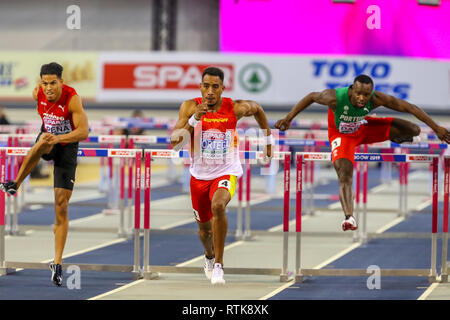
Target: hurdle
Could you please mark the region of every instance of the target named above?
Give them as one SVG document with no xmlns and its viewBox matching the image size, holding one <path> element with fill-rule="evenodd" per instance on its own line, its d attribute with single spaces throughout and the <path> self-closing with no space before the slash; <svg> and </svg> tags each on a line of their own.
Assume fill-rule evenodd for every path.
<svg viewBox="0 0 450 320">
<path fill-rule="evenodd" d="M 449 183 L 450 161 L 450 156 L 445 156 L 444 159 L 444 198 L 443 217 L 442 240 L 442 257 L 441 264 L 442 262 L 441 271 L 441 282 L 448 282 L 448 262 L 447 260 L 448 242 L 449 206 L 449 187 L 450 181 Z"/>
<path fill-rule="evenodd" d="M 141 177 L 140 172 L 141 168 L 140 165 L 142 154 L 142 150 L 126 149 L 79 148 L 78 153 L 78 157 L 101 157 L 124 158 L 134 158 L 136 163 L 135 170 L 136 183 L 135 194 L 135 209 L 134 252 L 134 260 L 133 265 L 92 264 L 87 264 L 71 263 L 62 266 L 64 270 L 70 265 L 77 265 L 81 270 L 98 271 L 125 272 L 130 273 L 133 279 L 141 278 L 140 257 L 140 250 L 139 246 L 140 242 L 140 193 Z M 5 193 L 0 191 L 0 275 L 5 275 L 14 272 L 18 269 L 22 268 L 27 269 L 48 269 L 48 263 L 10 261 L 6 261 L 5 256 Z M 4 180 L 6 171 L 5 160 L 8 155 L 26 155 L 30 148 L 0 148 L 0 177 Z"/>
<path fill-rule="evenodd" d="M 381 276 L 419 276 L 428 277 L 429 282 L 435 282 L 437 275 L 437 268 L 436 264 L 437 252 L 437 230 L 438 208 L 438 156 L 433 155 L 397 154 L 385 154 L 363 153 L 361 154 L 355 154 L 355 161 L 368 162 L 374 161 L 407 162 L 412 162 L 431 163 L 433 168 L 433 182 L 432 197 L 433 201 L 432 214 L 431 253 L 431 265 L 430 269 L 387 269 L 381 270 Z M 367 276 L 367 271 L 363 269 L 301 269 L 301 238 L 302 230 L 301 226 L 302 212 L 301 200 L 302 198 L 302 172 L 305 161 L 331 161 L 331 153 L 296 153 L 297 174 L 296 203 L 296 250 L 295 273 L 295 281 L 300 282 L 307 276 Z"/>
<path fill-rule="evenodd" d="M 373 149 L 386 148 L 390 149 L 395 148 L 399 148 L 409 153 L 411 149 L 426 150 L 446 150 L 449 146 L 444 143 L 428 143 L 423 142 L 412 144 L 400 144 L 389 141 L 377 143 L 368 145 L 368 149 Z M 407 205 L 408 201 L 408 163 L 399 163 L 399 185 L 400 189 L 399 196 L 399 204 L 398 215 L 405 217 L 409 214 Z M 330 145 L 327 140 L 314 140 L 310 139 L 296 140 L 280 140 L 280 145 L 311 147 L 315 146 L 320 147 L 329 147 Z M 312 174 L 311 170 L 306 167 L 305 174 L 306 183 L 308 194 L 308 200 L 305 214 L 311 215 L 314 210 L 314 198 L 312 194 L 311 188 L 314 188 L 314 184 L 308 176 L 308 173 Z M 367 164 L 363 164 L 363 175 L 366 175 Z M 363 189 L 363 197 L 366 196 L 367 189 Z M 381 209 L 377 209 L 377 211 L 384 211 Z M 327 208 L 328 211 L 334 209 Z"/>
<path fill-rule="evenodd" d="M 171 266 L 151 265 L 149 259 L 150 255 L 149 251 L 150 245 L 150 216 L 151 194 L 151 159 L 163 159 L 190 158 L 189 152 L 185 150 L 176 151 L 171 149 L 144 149 L 145 169 L 144 168 L 145 175 L 144 192 L 145 196 L 144 207 L 144 257 L 142 273 L 144 279 L 159 279 L 158 273 L 199 273 L 201 269 L 198 267 L 183 267 Z M 276 275 L 280 276 L 280 282 L 288 281 L 289 277 L 287 269 L 288 255 L 289 215 L 289 205 L 290 191 L 289 187 L 290 173 L 290 166 L 291 152 L 275 152 L 272 160 L 284 160 L 285 165 L 284 188 L 285 186 L 284 197 L 283 226 L 283 247 L 282 268 L 240 268 L 226 267 L 227 274 L 270 275 Z M 264 156 L 262 151 L 240 151 L 240 157 L 250 163 L 256 163 L 258 160 L 262 160 Z"/>
</svg>

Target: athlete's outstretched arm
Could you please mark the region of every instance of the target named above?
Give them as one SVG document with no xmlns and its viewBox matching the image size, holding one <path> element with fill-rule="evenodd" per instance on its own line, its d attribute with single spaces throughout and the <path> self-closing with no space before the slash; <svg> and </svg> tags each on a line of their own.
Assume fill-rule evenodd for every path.
<svg viewBox="0 0 450 320">
<path fill-rule="evenodd" d="M 260 128 L 265 132 L 266 136 L 270 136 L 271 134 L 270 128 L 264 111 L 260 104 L 256 102 L 249 100 L 234 100 L 234 107 L 235 113 L 237 120 L 243 117 L 253 116 L 257 122 Z M 272 146 L 271 148 L 272 141 L 267 141 L 267 156 L 270 157 L 272 156 Z"/>
<path fill-rule="evenodd" d="M 204 104 L 198 104 L 193 100 L 184 101 L 180 107 L 179 114 L 179 118 L 173 130 L 171 137 L 171 144 L 173 149 L 177 150 L 181 149 L 184 145 L 190 141 L 190 134 L 194 131 L 194 127 L 190 125 L 197 121 L 199 121 L 202 117 L 207 111 L 208 107 Z M 196 120 L 190 124 L 189 121 L 192 116 Z"/>
<path fill-rule="evenodd" d="M 83 140 L 87 138 L 89 134 L 89 130 L 88 119 L 85 111 L 83 107 L 81 99 L 78 95 L 74 95 L 70 100 L 68 107 L 70 112 L 72 113 L 72 118 L 75 129 L 71 132 L 66 134 L 58 135 L 52 135 L 49 141 L 51 144 L 62 143 L 69 143 L 78 142 Z"/>
<path fill-rule="evenodd" d="M 276 128 L 282 131 L 289 129 L 291 121 L 297 116 L 297 114 L 301 112 L 313 103 L 317 103 L 331 107 L 334 109 L 337 101 L 336 96 L 336 91 L 331 89 L 327 89 L 321 92 L 312 92 L 307 95 L 297 103 L 289 113 L 284 118 L 277 121 L 275 125 Z"/>
<path fill-rule="evenodd" d="M 437 124 L 427 113 L 417 106 L 406 101 L 384 93 L 377 91 L 375 91 L 373 99 L 374 107 L 383 106 L 396 111 L 405 113 L 409 113 L 413 115 L 418 119 L 429 126 L 436 134 L 440 140 L 450 143 L 450 135 L 449 131 L 445 128 Z"/>
</svg>

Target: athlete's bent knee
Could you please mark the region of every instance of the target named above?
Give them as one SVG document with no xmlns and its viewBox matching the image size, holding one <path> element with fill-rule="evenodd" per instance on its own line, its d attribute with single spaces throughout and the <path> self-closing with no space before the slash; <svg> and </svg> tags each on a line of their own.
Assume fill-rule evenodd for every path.
<svg viewBox="0 0 450 320">
<path fill-rule="evenodd" d="M 225 203 L 221 201 L 217 201 L 212 204 L 211 209 L 214 215 L 218 215 L 225 214 L 226 209 L 226 205 Z"/>
<path fill-rule="evenodd" d="M 420 127 L 416 124 L 412 124 L 412 126 L 411 127 L 413 136 L 418 136 L 421 132 L 421 131 Z"/>
</svg>

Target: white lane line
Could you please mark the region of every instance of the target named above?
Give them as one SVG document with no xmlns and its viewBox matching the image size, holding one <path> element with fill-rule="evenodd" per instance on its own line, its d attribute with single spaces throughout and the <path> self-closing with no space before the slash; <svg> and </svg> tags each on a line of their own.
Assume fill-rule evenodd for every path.
<svg viewBox="0 0 450 320">
<path fill-rule="evenodd" d="M 71 221 L 69 221 L 69 226 L 72 225 L 82 223 L 88 221 L 97 219 L 105 216 L 105 214 L 103 213 L 99 213 L 97 214 L 91 215 L 83 218 L 75 219 Z"/>
<path fill-rule="evenodd" d="M 434 289 L 438 287 L 439 283 L 440 282 L 436 282 L 432 284 L 428 287 L 428 289 L 416 300 L 426 300 L 430 294 L 431 294 Z"/>
<path fill-rule="evenodd" d="M 28 208 L 28 209 L 33 211 L 34 210 L 38 210 L 44 207 L 43 205 L 30 205 Z"/>
<path fill-rule="evenodd" d="M 132 282 L 126 285 L 124 285 L 111 291 L 107 292 L 103 294 L 98 295 L 88 299 L 86 300 L 97 300 L 109 295 L 116 293 L 131 287 L 144 281 L 145 281 L 144 279 L 140 279 Z"/>
<path fill-rule="evenodd" d="M 420 211 L 424 209 L 430 205 L 431 205 L 432 201 L 432 199 L 428 199 L 430 200 L 427 200 L 417 206 L 415 210 L 418 211 Z"/>
<path fill-rule="evenodd" d="M 177 267 L 181 267 L 192 263 L 202 259 L 204 258 L 204 255 L 201 255 L 199 256 L 184 262 L 176 265 Z M 237 241 L 226 246 L 225 245 L 224 251 L 230 249 L 239 245 L 243 244 L 245 242 L 242 240 L 238 241 Z"/>
<path fill-rule="evenodd" d="M 341 203 L 339 202 L 335 202 L 328 206 L 328 209 L 336 209 L 341 207 Z"/>
<path fill-rule="evenodd" d="M 23 234 L 28 235 L 34 233 L 36 230 L 28 230 Z M 13 237 L 12 235 L 8 235 L 4 236 L 4 239 L 8 239 Z M 13 236 L 15 237 L 13 238 L 17 238 L 17 236 Z"/>
<path fill-rule="evenodd" d="M 375 193 L 380 192 L 388 188 L 389 185 L 387 184 L 383 184 L 376 186 L 369 190 L 369 194 L 371 191 L 371 193 Z"/>
<path fill-rule="evenodd" d="M 81 254 L 91 251 L 99 249 L 105 247 L 115 244 L 119 243 L 124 242 L 128 239 L 124 238 L 121 238 L 123 239 L 117 239 L 104 243 L 81 250 L 67 254 L 63 256 L 63 259 L 67 258 Z M 52 258 L 42 261 L 41 262 L 41 263 L 45 263 L 48 262 L 53 261 L 53 258 Z"/>
<path fill-rule="evenodd" d="M 396 225 L 405 220 L 405 218 L 403 217 L 397 217 L 399 218 L 395 219 L 389 223 L 382 227 L 375 231 L 377 232 L 374 233 L 380 234 L 384 232 L 388 229 Z"/>
<path fill-rule="evenodd" d="M 167 230 L 171 228 L 173 228 L 186 224 L 191 223 L 195 221 L 194 218 L 190 218 L 188 219 L 182 220 L 178 222 L 176 222 L 169 224 L 163 226 L 158 228 L 158 229 L 163 230 Z"/>
<path fill-rule="evenodd" d="M 275 290 L 264 296 L 258 299 L 259 300 L 266 300 L 270 298 L 275 295 L 291 286 L 295 283 L 295 280 L 292 280 L 281 286 Z"/>
<path fill-rule="evenodd" d="M 268 229 L 267 231 L 269 232 L 273 232 L 280 231 L 283 229 L 283 224 L 279 224 L 281 225 L 278 225 Z M 295 225 L 296 221 L 295 219 L 289 221 L 289 227 Z M 309 216 L 302 216 L 302 222 L 312 217 L 308 215 Z"/>
<path fill-rule="evenodd" d="M 339 252 L 323 262 L 312 268 L 315 269 L 320 269 L 334 261 L 340 258 L 351 251 L 355 249 L 361 245 L 361 243 L 354 243 L 349 247 Z"/>
</svg>

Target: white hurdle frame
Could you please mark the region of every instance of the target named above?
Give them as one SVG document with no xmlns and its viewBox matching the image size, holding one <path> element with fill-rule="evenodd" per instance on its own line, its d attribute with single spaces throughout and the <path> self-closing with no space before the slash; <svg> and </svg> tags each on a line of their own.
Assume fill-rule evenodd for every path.
<svg viewBox="0 0 450 320">
<path fill-rule="evenodd" d="M 387 269 L 381 270 L 381 276 L 428 276 L 429 282 L 435 282 L 437 277 L 436 258 L 437 260 L 437 230 L 438 208 L 438 175 L 439 155 L 385 154 L 357 153 L 355 156 L 355 161 L 360 161 L 364 162 L 371 161 L 407 162 L 432 163 L 433 169 L 433 182 L 432 197 L 433 201 L 432 218 L 431 247 L 431 269 Z M 367 276 L 367 271 L 364 269 L 301 269 L 301 227 L 302 209 L 301 205 L 302 195 L 302 176 L 303 166 L 306 161 L 331 161 L 331 153 L 308 153 L 300 152 L 296 153 L 297 173 L 296 228 L 296 251 L 295 274 L 295 281 L 302 282 L 305 276 Z"/>
<path fill-rule="evenodd" d="M 140 172 L 141 169 L 140 164 L 142 156 L 142 151 L 134 149 L 118 149 L 86 148 L 79 148 L 78 153 L 78 157 L 101 157 L 124 158 L 134 158 L 136 162 L 135 170 L 136 174 L 135 203 L 135 227 L 134 234 L 135 238 L 134 245 L 134 265 L 91 264 L 86 264 L 72 263 L 65 265 L 63 263 L 63 269 L 66 269 L 68 265 L 76 265 L 80 267 L 80 270 L 120 272 L 130 272 L 133 279 L 138 279 L 142 277 L 140 263 L 140 250 L 139 246 L 140 228 L 140 187 L 141 183 Z M 6 261 L 5 258 L 5 193 L 0 191 L 0 275 L 5 275 L 16 271 L 15 269 L 23 268 L 26 269 L 48 269 L 48 263 Z M 7 148 L 0 148 L 0 178 L 5 179 L 5 160 L 7 156 L 18 155 L 22 156 L 27 154 L 30 148 Z"/>
<path fill-rule="evenodd" d="M 143 279 L 158 279 L 158 273 L 197 273 L 201 270 L 197 267 L 188 267 L 166 266 L 150 265 L 149 257 L 150 239 L 150 216 L 151 194 L 151 159 L 163 159 L 186 158 L 190 157 L 189 152 L 184 150 L 178 151 L 167 149 L 144 149 L 145 167 L 145 184 L 144 195 L 145 199 L 144 206 L 144 251 L 143 274 Z M 290 164 L 291 152 L 274 152 L 273 160 L 285 160 L 285 187 L 284 210 L 283 251 L 282 268 L 240 268 L 226 267 L 227 274 L 241 274 L 264 275 L 280 275 L 280 282 L 284 282 L 289 280 L 287 268 L 288 256 L 289 214 L 289 200 L 290 194 L 289 190 Z M 263 151 L 241 151 L 241 154 L 247 163 L 254 163 L 263 159 Z"/>
</svg>

